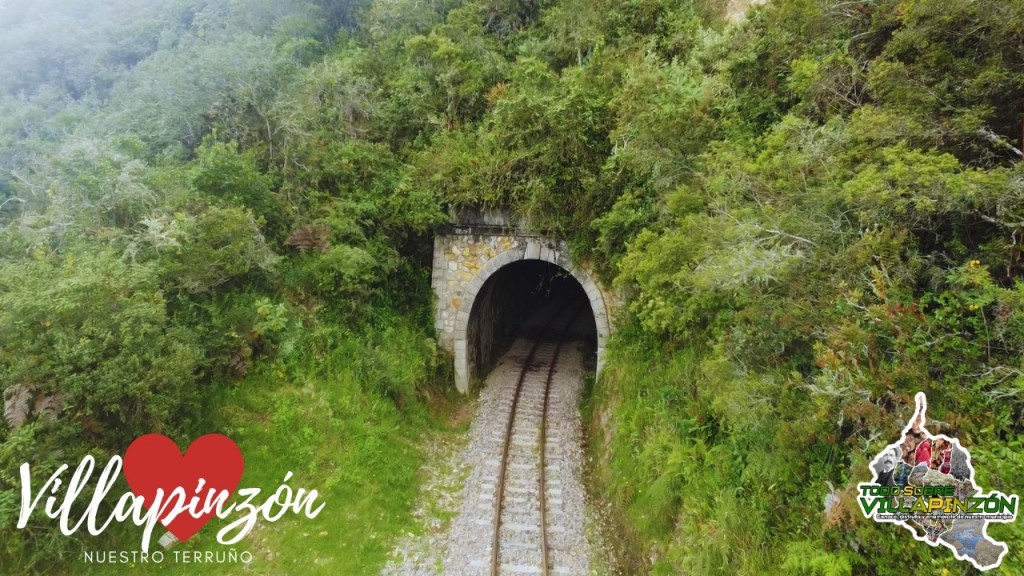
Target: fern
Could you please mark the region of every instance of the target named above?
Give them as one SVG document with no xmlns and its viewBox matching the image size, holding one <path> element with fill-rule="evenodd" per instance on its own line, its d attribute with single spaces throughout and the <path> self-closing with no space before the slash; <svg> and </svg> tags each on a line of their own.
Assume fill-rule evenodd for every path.
<svg viewBox="0 0 1024 576">
<path fill-rule="evenodd" d="M 23 425 L 27 420 L 30 413 L 30 402 L 32 395 L 32 391 L 27 387 L 23 385 L 16 385 L 6 389 L 4 395 L 4 417 L 8 424 L 12 429 L 16 429 Z"/>
</svg>

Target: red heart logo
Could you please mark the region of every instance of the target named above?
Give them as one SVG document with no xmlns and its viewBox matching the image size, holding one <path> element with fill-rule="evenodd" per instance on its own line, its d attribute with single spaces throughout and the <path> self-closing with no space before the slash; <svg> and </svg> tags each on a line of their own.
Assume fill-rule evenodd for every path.
<svg viewBox="0 0 1024 576">
<path fill-rule="evenodd" d="M 234 441 L 222 434 L 207 434 L 195 440 L 183 456 L 175 442 L 162 434 L 148 434 L 139 437 L 129 446 L 123 459 L 124 476 L 133 493 L 144 500 L 145 508 L 152 509 L 158 488 L 163 490 L 162 506 L 169 500 L 174 489 L 180 487 L 184 492 L 186 504 L 198 496 L 198 502 L 192 509 L 202 511 L 206 504 L 223 491 L 233 494 L 239 483 L 244 469 L 242 453 Z M 159 520 L 180 541 L 185 541 L 201 529 L 216 513 L 216 509 L 194 516 L 190 511 L 182 512 L 168 523 L 166 519 L 175 508 L 173 499 L 166 512 Z M 201 479 L 203 487 L 196 493 Z"/>
</svg>

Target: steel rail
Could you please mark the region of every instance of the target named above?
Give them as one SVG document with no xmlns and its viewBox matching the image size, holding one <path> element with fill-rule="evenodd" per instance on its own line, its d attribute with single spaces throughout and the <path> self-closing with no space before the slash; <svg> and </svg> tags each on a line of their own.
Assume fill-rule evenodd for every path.
<svg viewBox="0 0 1024 576">
<path fill-rule="evenodd" d="M 540 531 L 542 555 L 542 576 L 549 576 L 549 564 L 547 540 L 547 508 L 546 485 L 546 454 L 547 432 L 547 419 L 551 385 L 555 369 L 562 346 L 564 344 L 566 332 L 571 327 L 584 307 L 580 304 L 567 324 L 562 328 L 546 378 L 542 411 L 539 443 L 540 447 L 540 473 L 539 480 L 540 496 L 539 494 L 541 523 Z"/>
<path fill-rule="evenodd" d="M 497 494 L 495 500 L 495 518 L 491 554 L 491 576 L 498 576 L 500 565 L 500 540 L 501 518 L 505 493 L 505 480 L 510 449 L 513 429 L 524 380 L 530 367 L 531 362 L 544 337 L 556 318 L 560 316 L 567 307 L 563 304 L 547 321 L 544 325 L 539 336 L 533 344 L 524 363 L 516 384 L 509 416 L 506 427 L 501 459 L 497 481 Z M 541 530 L 543 542 L 545 529 L 542 524 Z M 553 358 L 553 364 L 557 358 Z M 541 496 L 543 500 L 543 490 Z M 549 379 L 551 374 L 549 370 Z"/>
</svg>

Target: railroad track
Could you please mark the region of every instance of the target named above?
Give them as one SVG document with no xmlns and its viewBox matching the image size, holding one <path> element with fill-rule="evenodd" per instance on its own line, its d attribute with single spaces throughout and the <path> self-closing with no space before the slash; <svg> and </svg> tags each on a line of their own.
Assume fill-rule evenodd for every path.
<svg viewBox="0 0 1024 576">
<path fill-rule="evenodd" d="M 493 535 L 491 546 L 490 575 L 497 576 L 504 574 L 542 574 L 562 573 L 553 560 L 552 547 L 549 541 L 551 503 L 561 504 L 559 483 L 549 481 L 547 477 L 549 440 L 547 420 L 551 395 L 551 386 L 566 333 L 583 309 L 582 304 L 571 308 L 563 305 L 547 322 L 525 358 L 514 390 L 504 435 L 495 489 Z M 556 333 L 557 337 L 553 343 L 547 337 Z"/>
</svg>

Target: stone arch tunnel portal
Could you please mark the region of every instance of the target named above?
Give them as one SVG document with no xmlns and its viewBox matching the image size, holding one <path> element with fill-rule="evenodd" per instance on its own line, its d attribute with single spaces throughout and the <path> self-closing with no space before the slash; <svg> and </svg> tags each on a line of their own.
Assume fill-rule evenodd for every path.
<svg viewBox="0 0 1024 576">
<path fill-rule="evenodd" d="M 441 346 L 453 354 L 455 382 L 460 391 L 467 392 L 472 379 L 486 374 L 503 352 L 522 331 L 536 323 L 538 316 L 549 315 L 564 306 L 581 306 L 581 315 L 572 328 L 571 338 L 584 340 L 599 373 L 602 366 L 605 345 L 611 330 L 606 292 L 586 269 L 571 260 L 565 243 L 541 236 L 520 233 L 505 228 L 478 227 L 450 228 L 435 236 L 432 284 L 436 296 L 435 323 Z"/>
</svg>

